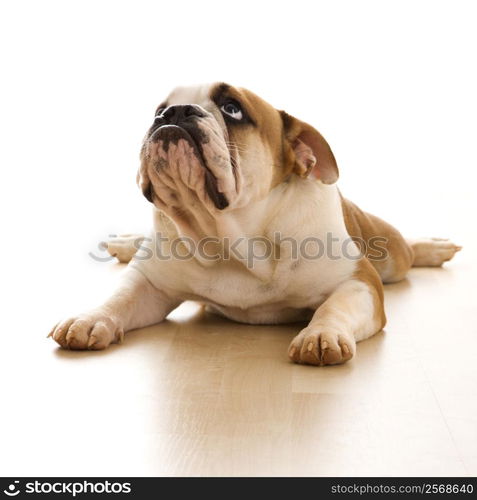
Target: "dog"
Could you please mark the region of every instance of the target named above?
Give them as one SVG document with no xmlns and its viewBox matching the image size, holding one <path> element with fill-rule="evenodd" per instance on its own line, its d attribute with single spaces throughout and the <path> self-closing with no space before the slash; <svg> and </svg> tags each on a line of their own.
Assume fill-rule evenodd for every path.
<svg viewBox="0 0 477 500">
<path fill-rule="evenodd" d="M 407 240 L 387 222 L 363 211 L 342 196 L 336 185 L 340 173 L 333 152 L 323 136 L 312 126 L 272 106 L 250 91 L 223 83 L 176 88 L 156 110 L 154 120 L 143 141 L 137 182 L 145 197 L 153 206 L 153 230 L 151 238 L 132 236 L 108 242 L 108 251 L 123 261 L 130 261 L 117 291 L 98 308 L 60 322 L 49 334 L 62 348 L 98 350 L 122 340 L 125 332 L 161 322 L 185 300 L 199 301 L 215 312 L 235 321 L 253 324 L 272 324 L 301 321 L 309 322 L 291 342 L 287 355 L 294 362 L 313 365 L 330 365 L 346 362 L 355 355 L 356 343 L 378 333 L 386 323 L 383 299 L 383 284 L 401 281 L 412 266 L 440 266 L 462 248 L 444 239 Z M 191 255 L 190 247 L 203 250 Z"/>
</svg>

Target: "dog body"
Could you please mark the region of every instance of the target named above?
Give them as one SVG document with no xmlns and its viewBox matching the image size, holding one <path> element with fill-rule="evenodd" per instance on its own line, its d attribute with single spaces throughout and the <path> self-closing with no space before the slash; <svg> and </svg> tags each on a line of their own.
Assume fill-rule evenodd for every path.
<svg viewBox="0 0 477 500">
<path fill-rule="evenodd" d="M 306 320 L 311 322 L 292 341 L 288 354 L 293 361 L 317 365 L 341 363 L 353 357 L 356 343 L 381 330 L 385 323 L 382 283 L 401 280 L 412 265 L 440 265 L 460 248 L 444 240 L 422 240 L 408 243 L 390 224 L 360 210 L 341 196 L 336 185 L 338 169 L 329 145 L 313 127 L 273 107 L 249 91 L 224 84 L 176 89 L 157 109 L 153 125 L 147 133 L 142 147 L 138 183 L 147 199 L 154 205 L 154 228 L 150 237 L 143 240 L 138 252 L 137 240 L 110 243 L 109 251 L 116 255 L 120 247 L 124 261 L 132 258 L 120 289 L 98 309 L 59 323 L 50 334 L 63 347 L 100 349 L 122 338 L 125 331 L 160 322 L 184 300 L 196 300 L 232 320 L 258 324 Z"/>
<path fill-rule="evenodd" d="M 163 290 L 170 296 L 200 301 L 233 320 L 249 323 L 278 323 L 308 319 L 329 294 L 344 280 L 350 278 L 356 271 L 358 264 L 355 260 L 345 258 L 339 253 L 344 242 L 350 240 L 344 224 L 340 198 L 335 186 L 321 186 L 317 183 L 303 183 L 295 179 L 275 187 L 266 199 L 237 210 L 231 219 L 226 213 L 217 218 L 218 235 L 228 235 L 231 241 L 242 241 L 244 255 L 248 257 L 251 238 L 274 242 L 274 235 L 278 235 L 286 242 L 282 245 L 280 259 L 255 260 L 250 267 L 246 262 L 234 258 L 203 261 L 196 258 L 186 260 L 149 258 L 136 260 L 132 265 L 146 276 L 156 288 Z M 326 241 L 326 234 L 333 234 L 334 255 L 332 260 L 326 254 L 319 258 L 309 259 L 284 254 L 292 249 L 287 243 L 291 237 L 299 245 L 308 238 L 311 233 L 320 241 Z M 163 244 L 162 255 L 171 255 L 171 249 L 167 247 L 169 241 L 177 241 L 180 235 L 175 226 L 158 212 L 155 218 L 155 233 L 167 236 L 167 241 Z M 142 242 L 142 249 L 151 248 L 145 255 L 155 254 L 153 246 L 155 240 L 151 238 L 148 242 Z M 257 241 L 253 251 L 262 256 L 267 249 L 257 248 L 262 241 Z M 357 248 L 350 243 L 349 251 L 358 256 Z M 287 199 L 299 201 L 291 206 L 283 201 Z M 324 217 L 314 215 L 320 209 Z"/>
</svg>

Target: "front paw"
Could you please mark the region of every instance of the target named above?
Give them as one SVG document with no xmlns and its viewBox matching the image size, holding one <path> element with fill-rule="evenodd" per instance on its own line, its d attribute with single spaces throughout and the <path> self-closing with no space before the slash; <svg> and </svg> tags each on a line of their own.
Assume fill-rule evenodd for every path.
<svg viewBox="0 0 477 500">
<path fill-rule="evenodd" d="M 356 344 L 354 339 L 351 335 L 343 334 L 329 333 L 325 329 L 318 327 L 308 326 L 297 335 L 292 341 L 289 347 L 288 354 L 290 359 L 297 363 L 308 364 L 320 366 L 338 364 L 345 362 L 352 358 L 355 352 Z"/>
<path fill-rule="evenodd" d="M 61 347 L 68 349 L 75 349 L 79 350 L 83 349 L 100 350 L 105 348 L 110 344 L 122 341 L 124 334 L 123 330 L 116 320 L 104 314 L 98 313 L 88 313 L 62 321 L 55 326 L 48 336 L 53 338 Z"/>
</svg>

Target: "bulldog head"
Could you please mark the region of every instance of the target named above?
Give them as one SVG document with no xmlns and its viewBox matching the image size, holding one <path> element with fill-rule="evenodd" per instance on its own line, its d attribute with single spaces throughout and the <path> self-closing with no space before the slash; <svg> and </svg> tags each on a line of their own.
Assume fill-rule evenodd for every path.
<svg viewBox="0 0 477 500">
<path fill-rule="evenodd" d="M 204 86 L 176 88 L 157 108 L 153 122 L 143 142 L 138 182 L 146 198 L 158 208 L 172 217 L 205 210 L 211 215 L 241 207 L 267 196 L 269 191 L 292 175 L 297 175 L 308 181 L 312 179 L 328 184 L 334 183 L 338 177 L 338 169 L 331 149 L 320 133 L 311 126 L 275 108 L 248 90 L 231 86 L 223 83 Z"/>
</svg>

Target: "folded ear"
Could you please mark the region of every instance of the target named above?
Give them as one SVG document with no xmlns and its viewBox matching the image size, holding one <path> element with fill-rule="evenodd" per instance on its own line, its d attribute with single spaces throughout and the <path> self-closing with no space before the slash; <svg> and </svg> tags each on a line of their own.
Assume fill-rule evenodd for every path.
<svg viewBox="0 0 477 500">
<path fill-rule="evenodd" d="M 310 125 L 297 119 L 283 111 L 280 111 L 284 127 L 285 138 L 294 154 L 294 165 L 293 169 L 296 174 L 302 177 L 306 177 L 312 175 L 326 184 L 331 184 L 337 181 L 339 174 L 337 163 L 329 145 L 320 133 Z"/>
</svg>

